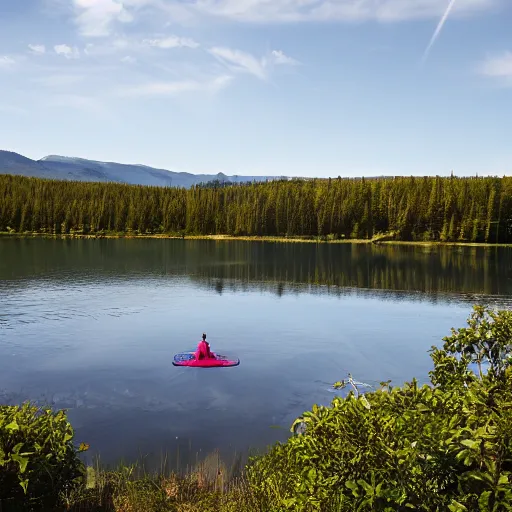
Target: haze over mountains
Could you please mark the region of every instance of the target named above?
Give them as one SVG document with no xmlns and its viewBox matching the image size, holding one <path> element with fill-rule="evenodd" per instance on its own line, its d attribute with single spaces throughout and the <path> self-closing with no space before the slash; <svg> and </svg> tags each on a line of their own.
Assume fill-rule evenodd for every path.
<svg viewBox="0 0 512 512">
<path fill-rule="evenodd" d="M 65 180 L 108 182 L 113 182 L 142 185 L 182 187 L 189 188 L 196 184 L 218 180 L 222 182 L 226 181 L 238 183 L 244 182 L 273 180 L 285 177 L 267 176 L 228 176 L 222 173 L 214 174 L 195 174 L 183 172 L 176 172 L 139 165 L 122 164 L 113 162 L 102 162 L 78 158 L 53 155 L 45 157 L 39 160 L 33 160 L 17 153 L 0 150 L 0 174 L 11 174 L 32 177 Z"/>
</svg>

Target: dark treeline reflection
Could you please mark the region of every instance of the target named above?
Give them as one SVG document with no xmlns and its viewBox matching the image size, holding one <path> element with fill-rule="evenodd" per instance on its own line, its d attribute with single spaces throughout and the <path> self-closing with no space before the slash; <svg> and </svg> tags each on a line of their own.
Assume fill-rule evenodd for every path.
<svg viewBox="0 0 512 512">
<path fill-rule="evenodd" d="M 86 240 L 0 239 L 0 280 L 27 282 L 42 279 L 57 283 L 67 280 L 97 281 L 100 277 L 111 281 L 173 277 L 188 277 L 201 286 L 212 288 L 221 294 L 226 285 L 232 290 L 271 289 L 279 294 L 308 285 L 328 286 L 330 292 L 350 288 L 411 292 L 501 295 L 512 295 L 512 249 L 500 247 L 435 247 L 347 244 L 272 243 L 232 241 L 134 240 L 124 239 Z"/>
</svg>

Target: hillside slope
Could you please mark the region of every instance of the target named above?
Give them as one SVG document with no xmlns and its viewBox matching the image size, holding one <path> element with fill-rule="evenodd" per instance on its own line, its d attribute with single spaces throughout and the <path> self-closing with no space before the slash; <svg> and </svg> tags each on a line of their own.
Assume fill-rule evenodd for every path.
<svg viewBox="0 0 512 512">
<path fill-rule="evenodd" d="M 183 172 L 175 172 L 142 165 L 134 165 L 111 162 L 103 162 L 78 158 L 53 155 L 45 157 L 40 160 L 32 160 L 17 153 L 0 150 L 0 174 L 11 174 L 32 177 L 66 180 L 83 181 L 113 182 L 142 185 L 183 187 L 188 188 L 201 182 L 220 181 L 242 182 L 274 180 L 275 176 L 241 176 L 231 177 L 222 173 L 214 174 L 195 174 Z"/>
</svg>

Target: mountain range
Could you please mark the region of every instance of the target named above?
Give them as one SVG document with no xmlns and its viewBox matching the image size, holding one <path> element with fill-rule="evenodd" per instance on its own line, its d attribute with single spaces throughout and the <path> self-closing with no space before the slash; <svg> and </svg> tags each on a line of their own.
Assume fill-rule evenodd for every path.
<svg viewBox="0 0 512 512">
<path fill-rule="evenodd" d="M 139 165 L 122 164 L 113 162 L 103 162 L 78 158 L 53 155 L 45 157 L 39 160 L 34 160 L 13 152 L 0 150 L 0 174 L 9 174 L 61 180 L 107 182 L 113 182 L 142 185 L 183 187 L 188 188 L 197 184 L 215 181 L 241 183 L 245 182 L 288 179 L 282 176 L 228 176 L 222 173 L 214 174 L 195 174 L 184 172 L 176 172 Z"/>
</svg>

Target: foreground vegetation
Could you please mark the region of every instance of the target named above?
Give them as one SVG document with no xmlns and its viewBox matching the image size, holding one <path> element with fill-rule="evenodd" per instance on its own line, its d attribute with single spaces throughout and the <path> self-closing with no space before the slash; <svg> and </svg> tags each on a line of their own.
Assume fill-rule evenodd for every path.
<svg viewBox="0 0 512 512">
<path fill-rule="evenodd" d="M 45 180 L 0 174 L 0 232 L 97 235 L 113 234 L 194 235 L 216 235 L 319 238 L 329 240 L 366 239 L 416 241 L 512 243 L 512 178 L 406 178 L 362 180 L 345 179 L 280 181 L 223 187 L 196 187 L 189 189 L 137 186 L 109 183 L 91 183 Z"/>
<path fill-rule="evenodd" d="M 62 412 L 38 412 L 29 406 L 0 408 L 0 500 L 5 510 L 50 509 L 84 510 L 212 512 L 348 511 L 470 511 L 495 512 L 512 510 L 512 311 L 492 311 L 476 306 L 465 327 L 451 332 L 441 348 L 432 347 L 431 384 L 420 387 L 415 380 L 400 388 L 393 388 L 387 381 L 375 392 L 360 394 L 352 380 L 336 383 L 336 387 L 353 386 L 346 398 L 336 397 L 330 407 L 315 406 L 295 422 L 291 430 L 296 433 L 285 443 L 276 444 L 266 455 L 252 459 L 241 478 L 226 481 L 219 472 L 209 481 L 201 470 L 184 477 L 162 475 L 137 477 L 128 469 L 116 472 L 86 471 L 79 461 L 79 452 L 86 447 L 73 448 L 73 431 Z"/>
</svg>

